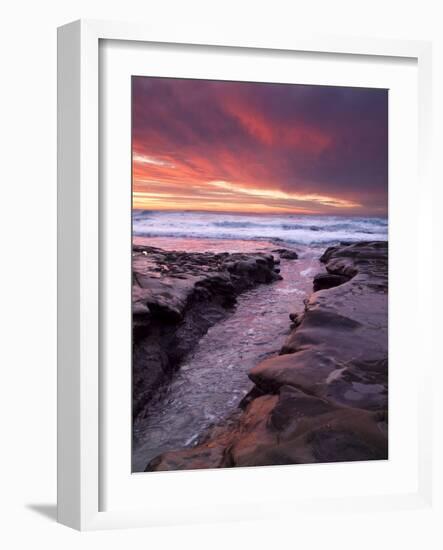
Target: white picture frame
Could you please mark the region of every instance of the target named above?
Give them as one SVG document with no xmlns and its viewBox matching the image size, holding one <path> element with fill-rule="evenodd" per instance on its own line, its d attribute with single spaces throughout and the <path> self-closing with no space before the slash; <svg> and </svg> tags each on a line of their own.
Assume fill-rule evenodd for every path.
<svg viewBox="0 0 443 550">
<path fill-rule="evenodd" d="M 102 209 L 99 180 L 100 135 L 99 112 L 100 41 L 124 41 L 129 44 L 146 43 L 224 47 L 236 51 L 268 50 L 286 52 L 330 53 L 339 56 L 368 56 L 415 60 L 418 73 L 418 180 L 417 193 L 420 197 L 419 230 L 425 234 L 431 230 L 431 205 L 432 187 L 430 175 L 431 107 L 431 45 L 426 42 L 419 42 L 305 35 L 270 37 L 254 36 L 252 29 L 240 37 L 225 30 L 218 35 L 206 36 L 204 29 L 190 36 L 185 29 L 167 34 L 153 26 L 101 21 L 78 21 L 59 28 L 58 36 L 58 232 L 58 486 L 58 519 L 60 523 L 82 530 L 223 520 L 259 518 L 266 501 L 266 490 L 261 502 L 251 502 L 249 507 L 228 507 L 229 501 L 205 503 L 198 507 L 179 504 L 173 509 L 131 506 L 124 502 L 110 510 L 102 510 L 100 485 L 103 480 L 102 404 L 100 341 L 101 326 L 100 305 L 103 295 L 99 282 L 102 259 L 100 213 Z M 304 512 L 324 510 L 332 506 L 343 511 L 357 508 L 364 510 L 429 507 L 432 501 L 432 470 L 430 377 L 432 373 L 432 355 L 430 344 L 417 381 L 418 417 L 418 475 L 414 488 L 380 495 L 357 495 L 303 498 L 302 507 Z M 169 492 L 181 476 L 204 476 L 205 483 L 215 472 L 190 472 L 183 474 L 172 473 L 156 478 L 155 487 L 167 484 Z M 300 502 L 281 500 L 273 493 L 273 506 L 280 517 L 286 516 L 284 510 L 300 509 Z M 427 280 L 426 294 L 420 294 L 419 307 L 423 314 L 432 291 Z M 426 266 L 431 264 L 431 248 L 423 247 L 420 258 Z M 273 467 L 283 482 L 288 469 Z M 423 292 L 423 270 L 417 273 L 417 284 Z M 247 473 L 236 471 L 236 482 Z"/>
</svg>

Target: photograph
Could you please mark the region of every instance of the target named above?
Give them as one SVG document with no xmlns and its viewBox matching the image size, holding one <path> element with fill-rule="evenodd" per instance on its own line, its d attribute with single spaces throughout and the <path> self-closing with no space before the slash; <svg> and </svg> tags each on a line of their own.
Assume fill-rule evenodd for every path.
<svg viewBox="0 0 443 550">
<path fill-rule="evenodd" d="M 388 89 L 334 86 L 295 83 L 246 82 L 132 75 L 131 108 L 132 173 L 122 185 L 132 186 L 132 269 L 132 329 L 132 473 L 381 460 L 388 460 Z"/>
</svg>

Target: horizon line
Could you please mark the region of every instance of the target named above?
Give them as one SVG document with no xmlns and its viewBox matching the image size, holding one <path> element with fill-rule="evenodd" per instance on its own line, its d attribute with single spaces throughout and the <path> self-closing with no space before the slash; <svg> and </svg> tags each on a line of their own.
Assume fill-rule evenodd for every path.
<svg viewBox="0 0 443 550">
<path fill-rule="evenodd" d="M 388 219 L 388 213 L 384 214 L 361 214 L 339 213 L 327 213 L 323 212 L 313 213 L 287 212 L 279 212 L 239 211 L 229 211 L 197 209 L 161 209 L 137 207 L 132 206 L 132 211 L 158 212 L 161 213 L 193 213 L 224 214 L 241 216 L 242 215 L 267 216 L 302 216 L 311 217 L 315 216 L 324 217 L 371 218 L 379 218 Z"/>
</svg>

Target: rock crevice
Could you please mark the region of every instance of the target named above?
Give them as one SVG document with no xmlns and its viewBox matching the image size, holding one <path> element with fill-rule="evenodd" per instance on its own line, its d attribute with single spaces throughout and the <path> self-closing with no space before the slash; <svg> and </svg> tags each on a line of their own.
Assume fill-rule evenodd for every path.
<svg viewBox="0 0 443 550">
<path fill-rule="evenodd" d="M 388 280 L 388 250 L 386 242 L 365 242 L 354 244 L 343 244 L 327 249 L 321 258 L 329 275 L 341 277 L 343 282 L 315 290 L 306 304 L 304 313 L 290 317 L 295 324 L 279 355 L 259 363 L 249 374 L 256 386 L 243 403 L 243 410 L 235 423 L 226 428 L 222 426 L 213 428 L 199 446 L 166 453 L 148 463 L 146 471 L 325 462 L 386 459 L 388 455 L 388 327 L 387 304 Z"/>
<path fill-rule="evenodd" d="M 167 251 L 152 247 L 135 245 L 133 249 L 133 285 L 132 289 L 133 317 L 133 418 L 143 415 L 150 400 L 159 386 L 168 379 L 186 355 L 191 351 L 208 328 L 224 317 L 234 304 L 238 295 L 257 284 L 270 283 L 281 278 L 278 272 L 278 260 L 272 254 L 256 253 L 252 254 L 232 253 L 194 253 Z"/>
</svg>

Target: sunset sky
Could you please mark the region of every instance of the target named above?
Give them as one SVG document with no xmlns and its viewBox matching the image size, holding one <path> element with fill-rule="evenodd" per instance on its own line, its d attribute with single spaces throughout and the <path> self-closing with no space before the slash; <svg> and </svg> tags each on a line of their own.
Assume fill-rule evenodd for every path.
<svg viewBox="0 0 443 550">
<path fill-rule="evenodd" d="M 133 208 L 164 210 L 202 210 L 209 211 L 387 216 L 388 140 L 387 120 L 388 95 L 386 90 L 317 86 L 229 82 L 163 78 L 133 77 Z"/>
</svg>

